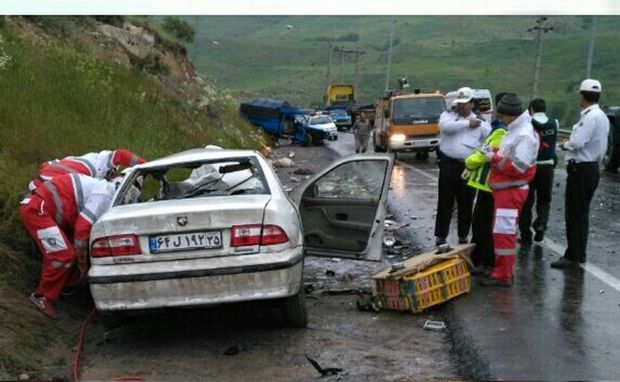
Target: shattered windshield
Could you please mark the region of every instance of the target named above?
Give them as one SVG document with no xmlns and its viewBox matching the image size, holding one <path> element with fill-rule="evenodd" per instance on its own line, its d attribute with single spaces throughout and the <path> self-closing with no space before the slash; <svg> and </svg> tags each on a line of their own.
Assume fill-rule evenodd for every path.
<svg viewBox="0 0 620 382">
<path fill-rule="evenodd" d="M 442 112 L 446 110 L 445 100 L 441 97 L 422 97 L 418 98 L 398 99 L 394 101 L 393 110 L 393 119 L 395 124 L 408 124 L 420 119 L 433 119 L 437 120 Z"/>
<path fill-rule="evenodd" d="M 381 196 L 386 170 L 387 162 L 384 160 L 365 160 L 346 163 L 333 170 L 317 181 L 314 188 L 314 197 L 321 198 L 360 199 L 374 199 L 378 200 Z"/>
<path fill-rule="evenodd" d="M 169 200 L 187 199 L 202 197 L 225 196 L 256 194 L 269 194 L 266 180 L 255 158 L 228 158 L 218 161 L 193 162 L 162 167 L 140 169 L 131 175 L 131 180 L 125 182 L 115 201 L 115 205 L 121 205 Z"/>
</svg>

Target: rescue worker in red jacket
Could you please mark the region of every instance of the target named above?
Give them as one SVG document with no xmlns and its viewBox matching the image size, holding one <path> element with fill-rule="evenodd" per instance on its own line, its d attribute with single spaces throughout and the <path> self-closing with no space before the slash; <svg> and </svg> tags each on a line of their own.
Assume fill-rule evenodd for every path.
<svg viewBox="0 0 620 382">
<path fill-rule="evenodd" d="M 105 150 L 98 153 L 90 153 L 80 156 L 72 156 L 59 160 L 48 161 L 41 164 L 38 177 L 32 180 L 29 184 L 29 190 L 31 191 L 37 188 L 43 182 L 57 176 L 71 173 L 76 174 L 81 174 L 101 179 L 118 170 L 119 166 L 130 167 L 139 164 L 145 163 L 144 159 L 129 151 L 124 149 L 117 149 L 113 151 Z"/>
<path fill-rule="evenodd" d="M 40 282 L 37 289 L 30 297 L 31 302 L 44 314 L 53 319 L 58 318 L 53 305 L 59 298 L 64 286 L 78 286 L 80 274 L 85 274 L 88 268 L 87 257 L 87 247 L 92 225 L 109 207 L 116 188 L 113 183 L 81 174 L 67 174 L 57 176 L 44 182 L 20 202 L 20 215 L 23 223 L 42 255 L 42 265 Z"/>
<path fill-rule="evenodd" d="M 482 279 L 481 284 L 485 286 L 511 286 L 516 254 L 516 243 L 517 225 L 520 213 L 527 198 L 529 190 L 528 185 L 535 176 L 536 168 L 536 160 L 540 141 L 534 131 L 528 111 L 524 109 L 520 99 L 515 93 L 507 93 L 500 100 L 497 107 L 497 115 L 499 120 L 506 125 L 506 132 L 497 150 L 485 149 L 485 154 L 491 165 L 489 184 L 494 199 L 493 239 L 495 255 L 495 266 L 492 271 L 490 278 Z"/>
</svg>

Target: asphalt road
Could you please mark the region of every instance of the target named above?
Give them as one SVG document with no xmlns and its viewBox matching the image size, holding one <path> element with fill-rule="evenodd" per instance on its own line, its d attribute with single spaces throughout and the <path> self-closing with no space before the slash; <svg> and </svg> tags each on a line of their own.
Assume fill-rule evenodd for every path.
<svg viewBox="0 0 620 382">
<path fill-rule="evenodd" d="M 563 254 L 565 246 L 564 203 L 565 169 L 562 160 L 555 171 L 554 190 L 549 229 L 543 243 L 519 254 L 515 274 L 515 283 L 512 288 L 484 288 L 474 284 L 470 294 L 456 299 L 445 305 L 444 316 L 451 334 L 456 366 L 462 377 L 476 379 L 533 380 L 620 380 L 620 364 L 619 360 L 620 336 L 617 325 L 620 314 L 620 264 L 618 256 L 620 237 L 620 220 L 617 216 L 620 209 L 620 175 L 602 173 L 600 184 L 591 206 L 591 221 L 587 264 L 578 270 L 566 271 L 551 269 L 548 264 Z M 389 201 L 390 212 L 396 221 L 410 224 L 400 234 L 409 246 L 416 248 L 432 248 L 437 191 L 438 167 L 433 153 L 427 163 L 417 162 L 412 154 L 398 155 L 394 168 Z M 352 134 L 341 133 L 338 142 L 328 142 L 328 147 L 343 156 L 353 152 Z M 456 227 L 453 225 L 448 241 L 456 244 Z"/>
</svg>

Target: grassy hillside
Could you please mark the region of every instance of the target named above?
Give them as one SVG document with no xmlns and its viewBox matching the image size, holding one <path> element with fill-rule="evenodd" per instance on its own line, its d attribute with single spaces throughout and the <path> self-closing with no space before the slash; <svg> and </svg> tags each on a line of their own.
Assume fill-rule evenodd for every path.
<svg viewBox="0 0 620 382">
<path fill-rule="evenodd" d="M 359 67 L 359 87 L 362 102 L 372 102 L 382 95 L 385 87 L 390 18 L 375 16 L 296 17 L 190 17 L 185 19 L 194 25 L 197 33 L 194 43 L 190 47 L 190 55 L 200 71 L 209 75 L 240 98 L 263 96 L 285 99 L 303 106 L 319 105 L 324 93 L 329 45 L 362 49 L 366 52 Z M 438 17 L 396 17 L 390 87 L 395 88 L 398 75 L 407 75 L 412 86 L 427 90 L 453 90 L 461 86 L 489 88 L 494 92 L 516 91 L 528 102 L 531 94 L 536 45 L 533 34 L 526 31 L 535 24 L 535 17 L 518 16 Z M 566 128 L 573 123 L 578 113 L 575 92 L 584 76 L 590 17 L 550 17 L 547 24 L 555 29 L 545 35 L 540 87 L 540 95 L 548 100 L 550 112 L 559 118 Z M 620 34 L 620 17 L 601 17 L 598 21 L 592 76 L 601 80 L 605 90 L 603 103 L 620 104 L 620 81 L 616 74 L 620 68 L 620 47 L 616 42 Z M 344 63 L 343 80 L 353 82 L 355 66 L 351 55 Z M 338 56 L 332 55 L 331 83 L 339 79 Z"/>
<path fill-rule="evenodd" d="M 44 21 L 55 27 L 74 22 L 66 19 L 38 20 L 35 24 L 17 18 L 19 22 L 0 19 L 0 129 L 0 273 L 0 380 L 17 379 L 18 373 L 24 371 L 47 379 L 68 372 L 67 360 L 70 355 L 79 321 L 86 312 L 74 311 L 60 323 L 52 323 L 30 307 L 27 297 L 39 280 L 40 258 L 18 219 L 18 202 L 26 190 L 28 181 L 36 175 L 39 163 L 45 160 L 122 147 L 139 154 L 148 160 L 210 143 L 232 148 L 257 148 L 262 136 L 256 130 L 238 117 L 235 104 L 228 95 L 206 84 L 197 87 L 196 97 L 208 102 L 207 112 L 200 111 L 194 99 L 183 99 L 177 89 L 171 89 L 171 82 L 139 70 L 126 68 L 94 57 L 88 42 L 82 37 L 89 32 L 80 29 L 79 41 L 42 32 L 39 27 Z M 95 40 L 94 46 L 101 44 L 101 40 Z"/>
</svg>

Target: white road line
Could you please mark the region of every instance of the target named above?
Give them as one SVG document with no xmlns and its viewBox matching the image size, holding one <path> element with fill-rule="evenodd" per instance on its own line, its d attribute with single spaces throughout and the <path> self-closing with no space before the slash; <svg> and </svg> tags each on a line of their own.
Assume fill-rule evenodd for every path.
<svg viewBox="0 0 620 382">
<path fill-rule="evenodd" d="M 601 281 L 617 291 L 620 292 L 620 280 L 613 276 L 594 264 L 588 263 L 580 265 L 584 270 Z M 567 248 L 547 238 L 542 241 L 544 245 L 560 256 L 564 255 L 566 249 Z M 417 173 L 438 182 L 438 178 L 422 170 L 399 160 L 396 160 L 397 163 L 406 167 L 416 172 Z"/>
<path fill-rule="evenodd" d="M 587 272 L 612 288 L 619 292 L 620 292 L 620 280 L 605 271 L 599 267 L 595 265 L 590 263 L 582 264 L 581 263 L 581 267 Z M 559 255 L 563 257 L 566 247 L 556 243 L 546 237 L 543 241 L 543 244 Z"/>
<path fill-rule="evenodd" d="M 419 174 L 424 176 L 436 182 L 438 181 L 438 178 L 430 174 L 411 165 L 399 160 L 396 160 L 395 162 L 408 168 Z"/>
</svg>

